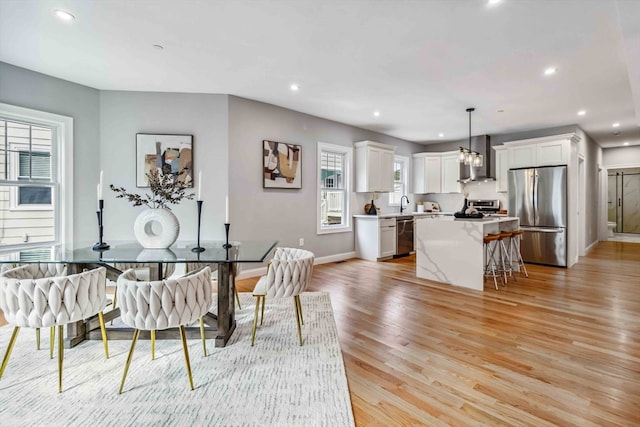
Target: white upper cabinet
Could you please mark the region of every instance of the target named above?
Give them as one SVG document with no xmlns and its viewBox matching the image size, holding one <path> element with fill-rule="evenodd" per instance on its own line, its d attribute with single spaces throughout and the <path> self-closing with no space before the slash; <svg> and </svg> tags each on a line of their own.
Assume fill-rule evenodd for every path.
<svg viewBox="0 0 640 427">
<path fill-rule="evenodd" d="M 508 152 L 508 159 L 510 168 L 517 168 L 524 167 L 537 166 L 537 153 L 535 145 L 527 145 L 523 146 L 509 147 Z"/>
<path fill-rule="evenodd" d="M 413 192 L 418 194 L 433 193 L 439 193 L 441 189 L 441 156 L 437 153 L 421 153 L 413 155 Z"/>
<path fill-rule="evenodd" d="M 503 143 L 507 150 L 508 164 L 508 169 L 543 166 L 563 165 L 567 165 L 569 162 L 572 144 L 576 142 L 578 137 L 574 134 L 567 134 L 516 141 L 507 142 Z M 495 173 L 499 173 L 497 168 Z"/>
<path fill-rule="evenodd" d="M 394 154 L 396 147 L 371 141 L 362 141 L 354 143 L 355 151 L 355 192 L 393 192 L 394 188 L 394 173 L 393 169 L 394 161 Z"/>
<path fill-rule="evenodd" d="M 507 147 L 503 145 L 492 147 L 496 153 L 495 159 L 496 173 L 496 192 L 508 192 L 508 172 L 509 168 L 508 155 Z"/>
<path fill-rule="evenodd" d="M 552 141 L 536 144 L 537 148 L 537 160 L 538 166 L 557 165 L 565 165 L 568 163 L 570 148 L 569 140 Z"/>
<path fill-rule="evenodd" d="M 457 193 L 461 192 L 461 184 L 459 183 L 460 175 L 460 164 L 458 160 L 458 151 L 450 153 L 442 153 L 441 161 L 442 173 L 441 193 Z"/>
<path fill-rule="evenodd" d="M 439 193 L 460 192 L 460 188 L 459 177 L 460 169 L 457 152 L 435 153 L 418 153 L 413 155 L 413 193 L 419 194 L 434 193 Z"/>
</svg>

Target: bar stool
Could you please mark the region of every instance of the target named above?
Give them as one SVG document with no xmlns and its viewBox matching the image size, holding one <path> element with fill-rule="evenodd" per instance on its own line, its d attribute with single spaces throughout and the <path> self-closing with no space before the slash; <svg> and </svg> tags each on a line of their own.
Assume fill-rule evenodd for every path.
<svg viewBox="0 0 640 427">
<path fill-rule="evenodd" d="M 483 243 L 485 254 L 485 261 L 484 276 L 492 275 L 494 283 L 496 290 L 498 290 L 498 287 L 496 275 L 496 270 L 498 266 L 496 258 L 496 250 L 499 246 L 500 236 L 499 234 L 489 234 L 484 236 L 483 237 Z"/>
<path fill-rule="evenodd" d="M 500 271 L 504 276 L 504 283 L 507 284 L 507 272 L 511 278 L 513 269 L 512 270 L 511 251 L 506 249 L 511 246 L 512 235 L 512 231 L 500 231 L 499 247 L 500 249 L 500 259 L 502 267 Z M 505 240 L 509 239 L 506 245 Z"/>
<path fill-rule="evenodd" d="M 513 256 L 515 255 L 515 260 L 521 272 L 524 271 L 525 277 L 529 278 L 528 277 L 528 273 L 524 262 L 521 255 L 520 249 L 520 245 L 521 237 L 524 233 L 523 229 L 519 229 L 511 232 L 512 235 L 509 244 L 509 251 L 510 259 L 514 260 Z"/>
</svg>

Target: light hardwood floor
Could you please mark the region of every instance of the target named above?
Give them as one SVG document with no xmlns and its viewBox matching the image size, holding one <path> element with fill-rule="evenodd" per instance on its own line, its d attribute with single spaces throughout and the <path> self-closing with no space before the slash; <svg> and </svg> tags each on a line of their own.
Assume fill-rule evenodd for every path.
<svg viewBox="0 0 640 427">
<path fill-rule="evenodd" d="M 472 291 L 415 278 L 414 259 L 406 258 L 378 263 L 355 259 L 343 262 L 315 266 L 311 290 L 330 292 L 341 343 L 357 426 L 458 425 L 574 425 L 579 426 L 640 425 L 640 243 L 602 242 L 570 269 L 529 265 L 529 279 L 521 277 L 496 291 L 488 280 L 484 292 Z M 240 291 L 251 291 L 255 279 L 238 282 Z"/>
<path fill-rule="evenodd" d="M 358 259 L 315 266 L 311 291 L 330 291 L 344 359 L 357 426 L 462 425 L 561 425 L 594 426 L 613 425 L 640 426 L 640 243 L 602 242 L 570 269 L 528 265 L 530 278 L 519 277 L 497 292 L 487 280 L 484 292 L 471 291 L 416 278 L 413 257 L 378 263 Z M 257 278 L 238 281 L 239 291 L 251 291 Z"/>
</svg>

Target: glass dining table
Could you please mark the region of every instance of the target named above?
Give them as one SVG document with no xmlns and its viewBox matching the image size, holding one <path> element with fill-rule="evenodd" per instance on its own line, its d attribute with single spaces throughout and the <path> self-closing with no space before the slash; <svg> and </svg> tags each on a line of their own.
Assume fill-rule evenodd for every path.
<svg viewBox="0 0 640 427">
<path fill-rule="evenodd" d="M 150 266 L 150 280 L 160 280 L 166 264 L 216 264 L 218 277 L 217 310 L 205 315 L 205 336 L 209 339 L 215 339 L 215 347 L 224 347 L 235 330 L 235 273 L 240 263 L 263 263 L 277 244 L 277 241 L 232 241 L 230 248 L 223 248 L 223 241 L 206 241 L 199 244 L 206 250 L 194 253 L 195 242 L 176 242 L 168 249 L 145 249 L 136 241 L 109 242 L 109 250 L 92 251 L 93 242 L 80 242 L 69 245 L 42 246 L 0 253 L 0 264 L 49 263 L 67 263 L 67 274 L 73 274 L 85 269 L 103 266 L 107 268 L 107 278 L 114 281 L 123 272 L 115 267 L 119 264 L 142 264 Z M 98 316 L 68 324 L 65 343 L 66 347 L 72 347 L 87 339 L 101 339 Z M 133 329 L 118 326 L 108 327 L 108 339 L 130 339 Z M 156 339 L 166 339 L 179 338 L 177 330 L 156 331 Z M 104 313 L 105 323 L 118 317 L 120 309 L 116 308 Z M 200 327 L 188 327 L 186 337 L 195 338 L 200 336 Z M 149 338 L 143 334 L 139 338 Z"/>
</svg>

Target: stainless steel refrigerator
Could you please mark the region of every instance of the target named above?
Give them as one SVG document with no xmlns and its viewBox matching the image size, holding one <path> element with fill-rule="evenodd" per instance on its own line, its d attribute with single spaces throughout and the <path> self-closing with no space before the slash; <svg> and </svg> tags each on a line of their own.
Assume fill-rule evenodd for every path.
<svg viewBox="0 0 640 427">
<path fill-rule="evenodd" d="M 566 267 L 567 263 L 567 166 L 562 166 L 543 167 L 509 170 L 509 215 L 519 217 L 520 221 L 520 226 L 524 231 L 523 238 L 521 242 L 521 253 L 524 261 L 534 263 Z"/>
</svg>

